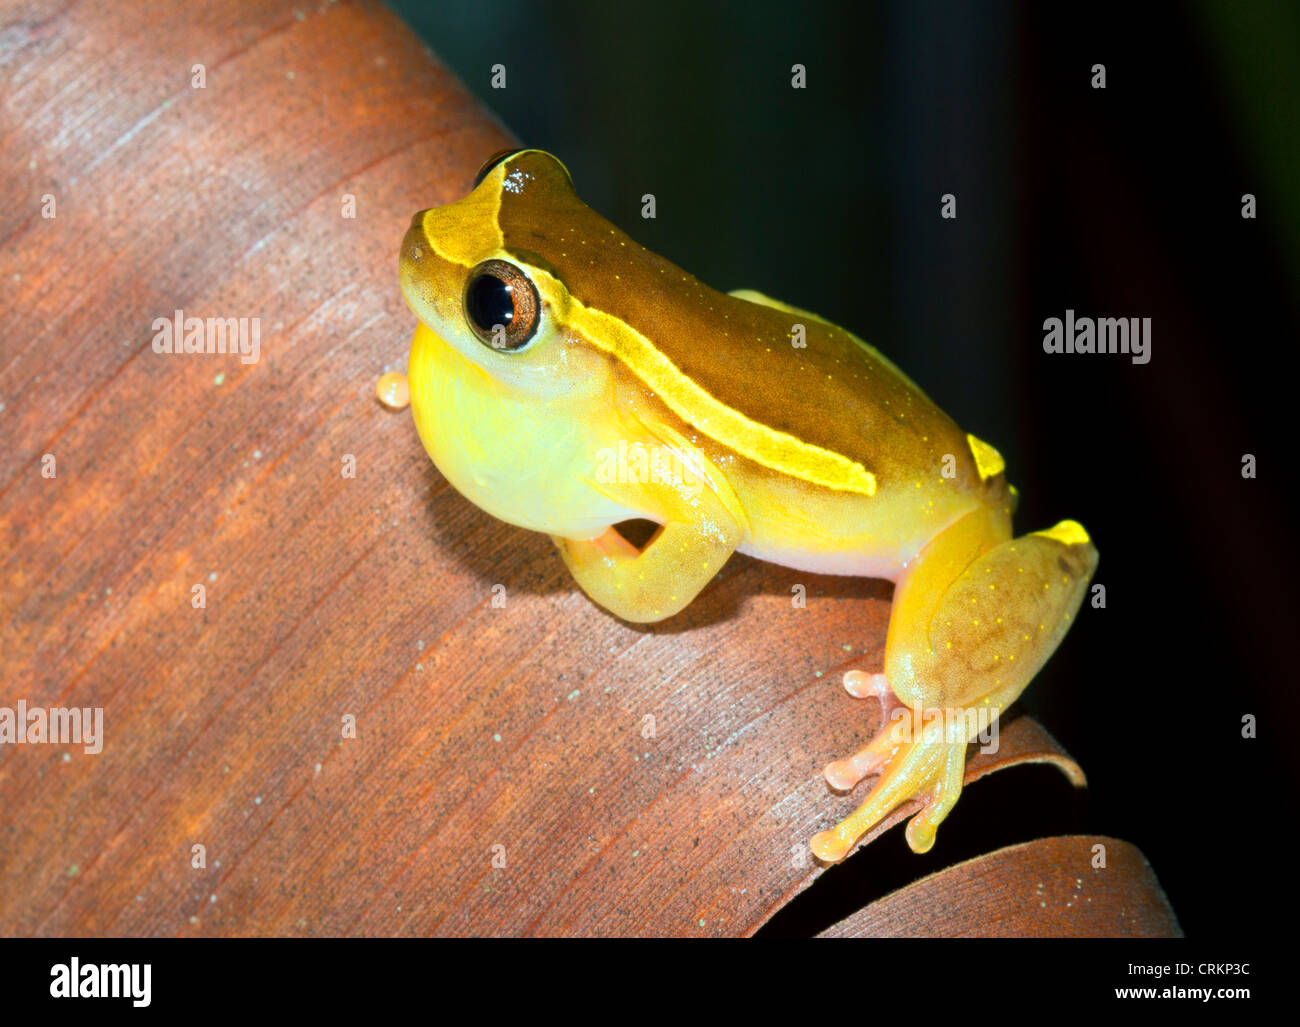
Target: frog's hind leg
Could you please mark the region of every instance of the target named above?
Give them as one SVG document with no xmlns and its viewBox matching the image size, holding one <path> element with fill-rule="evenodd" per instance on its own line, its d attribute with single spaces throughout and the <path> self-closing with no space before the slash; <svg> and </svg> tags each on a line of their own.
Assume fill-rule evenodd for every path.
<svg viewBox="0 0 1300 1027">
<path fill-rule="evenodd" d="M 929 543 L 898 581 L 886 647 L 884 675 L 863 675 L 845 683 L 853 694 L 879 695 L 886 684 L 903 704 L 862 752 L 827 766 L 826 775 L 831 786 L 845 791 L 870 774 L 881 775 L 861 807 L 838 826 L 812 839 L 813 853 L 827 862 L 842 859 L 865 832 L 904 801 L 920 798 L 927 805 L 908 824 L 907 841 L 916 852 L 929 850 L 936 830 L 960 796 L 967 744 L 1016 698 L 1059 644 L 1081 603 L 1098 557 L 1084 529 L 1073 520 L 1019 539 L 1010 539 L 1006 515 L 983 509 L 965 517 Z"/>
</svg>

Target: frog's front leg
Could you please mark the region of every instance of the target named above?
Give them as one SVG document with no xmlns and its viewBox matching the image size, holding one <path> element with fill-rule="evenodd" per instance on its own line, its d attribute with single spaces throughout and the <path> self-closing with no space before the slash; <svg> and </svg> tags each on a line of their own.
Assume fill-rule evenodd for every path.
<svg viewBox="0 0 1300 1027">
<path fill-rule="evenodd" d="M 643 510 L 662 525 L 643 549 L 638 550 L 612 526 L 594 540 L 575 540 L 552 536 L 575 580 L 593 601 L 626 621 L 641 623 L 660 621 L 680 611 L 707 585 L 741 542 L 743 516 L 730 493 L 723 495 L 709 485 L 722 479 L 690 474 L 667 483 L 601 484 L 600 491 L 630 508 Z"/>
<path fill-rule="evenodd" d="M 814 836 L 811 844 L 815 856 L 830 863 L 844 858 L 863 834 L 901 803 L 916 797 L 927 804 L 908 824 L 906 838 L 913 851 L 925 852 L 933 845 L 936 829 L 956 802 L 962 787 L 967 744 L 1019 695 L 1061 641 L 1080 605 L 1097 562 L 1097 552 L 1080 524 L 1067 520 L 1048 530 L 1012 540 L 1005 511 L 980 510 L 963 518 L 930 542 L 898 580 L 886 646 L 884 679 L 903 705 L 863 751 L 826 767 L 827 780 L 836 789 L 847 790 L 872 773 L 881 775 L 860 809 L 831 830 Z M 879 694 L 885 682 L 851 672 L 845 684 L 854 695 Z"/>
</svg>

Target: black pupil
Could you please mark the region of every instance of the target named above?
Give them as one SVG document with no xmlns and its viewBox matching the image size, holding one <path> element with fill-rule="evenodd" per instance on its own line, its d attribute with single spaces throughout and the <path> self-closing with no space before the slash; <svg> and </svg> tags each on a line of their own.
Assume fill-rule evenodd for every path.
<svg viewBox="0 0 1300 1027">
<path fill-rule="evenodd" d="M 511 287 L 501 279 L 492 274 L 482 274 L 472 283 L 468 292 L 467 303 L 469 317 L 483 332 L 491 332 L 497 324 L 507 328 L 514 317 L 514 304 Z"/>
</svg>

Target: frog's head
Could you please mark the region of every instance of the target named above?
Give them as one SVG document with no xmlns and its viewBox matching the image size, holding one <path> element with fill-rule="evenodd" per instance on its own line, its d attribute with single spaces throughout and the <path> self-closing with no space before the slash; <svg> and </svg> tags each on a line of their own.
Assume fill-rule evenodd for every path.
<svg viewBox="0 0 1300 1027">
<path fill-rule="evenodd" d="M 400 278 L 403 297 L 425 327 L 507 390 L 541 399 L 600 386 L 602 358 L 580 346 L 569 320 L 571 296 L 547 253 L 558 246 L 557 262 L 566 259 L 564 229 L 596 216 L 577 197 L 568 171 L 558 159 L 538 149 L 497 154 L 485 164 L 468 196 L 456 202 L 416 213 L 405 237 L 400 258 Z"/>
<path fill-rule="evenodd" d="M 607 256 L 609 246 L 626 251 L 625 237 L 578 199 L 565 166 L 546 152 L 526 150 L 499 155 L 482 170 L 471 193 L 459 201 L 415 214 L 401 247 L 400 278 L 403 297 L 420 321 L 412 347 L 409 370 L 412 410 L 419 434 L 434 462 L 460 491 L 497 517 L 526 527 L 578 537 L 609 514 L 585 490 L 600 451 L 621 435 L 618 416 L 609 400 L 614 360 L 584 303 L 627 281 L 626 269 L 613 267 Z M 570 293 L 570 279 L 586 292 Z"/>
</svg>

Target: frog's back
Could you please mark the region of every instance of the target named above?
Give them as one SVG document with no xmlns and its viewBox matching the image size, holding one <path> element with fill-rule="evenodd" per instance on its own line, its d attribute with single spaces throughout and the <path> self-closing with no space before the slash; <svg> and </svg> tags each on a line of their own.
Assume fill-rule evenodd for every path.
<svg viewBox="0 0 1300 1027">
<path fill-rule="evenodd" d="M 982 490 L 982 479 L 964 432 L 884 356 L 848 332 L 808 313 L 750 294 L 731 295 L 715 290 L 630 239 L 578 199 L 566 175 L 548 174 L 550 156 L 531 150 L 508 162 L 498 219 L 505 248 L 534 262 L 540 255 L 585 310 L 609 316 L 631 331 L 594 331 L 592 341 L 609 349 L 689 423 L 718 442 L 771 467 L 832 487 L 871 494 L 878 489 L 913 487 L 919 474 L 938 473 L 945 456 L 952 455 L 955 476 L 948 483 L 973 492 Z M 803 345 L 795 347 L 791 329 L 796 323 L 804 325 Z"/>
<path fill-rule="evenodd" d="M 689 346 L 679 356 L 691 369 L 688 373 L 715 394 L 762 423 L 848 457 L 870 469 L 881 488 L 914 483 L 918 474 L 937 473 L 945 455 L 953 454 L 957 483 L 977 487 L 981 480 L 963 431 L 888 359 L 853 334 L 814 315 L 746 291 L 718 296 L 717 306 L 730 326 L 713 356 L 693 363 Z M 802 336 L 795 335 L 794 325 L 802 325 Z"/>
</svg>

